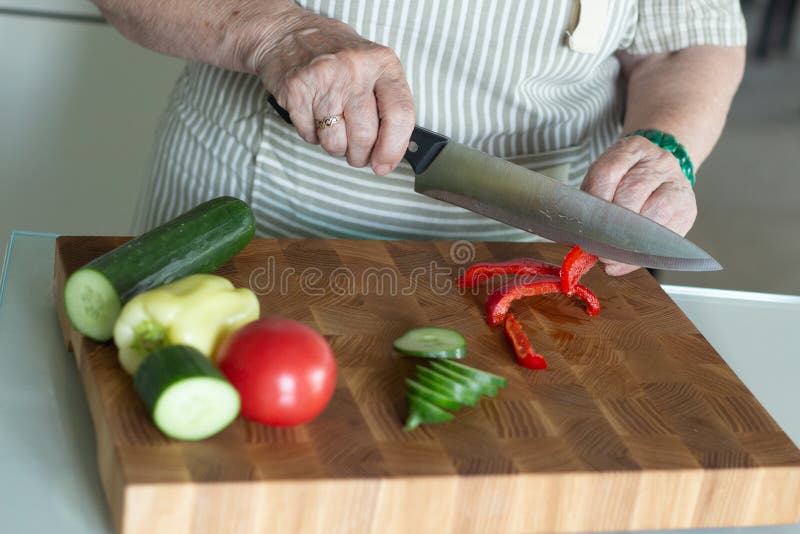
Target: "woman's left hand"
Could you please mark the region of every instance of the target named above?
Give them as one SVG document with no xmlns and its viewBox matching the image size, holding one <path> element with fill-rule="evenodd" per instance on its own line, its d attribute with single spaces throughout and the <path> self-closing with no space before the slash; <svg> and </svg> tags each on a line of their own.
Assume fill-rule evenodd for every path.
<svg viewBox="0 0 800 534">
<path fill-rule="evenodd" d="M 682 235 L 686 234 L 692 226 L 697 216 L 697 206 L 694 192 L 674 155 L 641 136 L 622 137 L 591 165 L 580 189 L 641 214 Z M 634 271 L 639 267 L 603 259 L 607 275 L 619 276 Z"/>
</svg>

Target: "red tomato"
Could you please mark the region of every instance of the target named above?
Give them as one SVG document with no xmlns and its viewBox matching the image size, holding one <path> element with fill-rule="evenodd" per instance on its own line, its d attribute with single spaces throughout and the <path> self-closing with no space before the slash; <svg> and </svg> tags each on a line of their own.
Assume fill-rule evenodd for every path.
<svg viewBox="0 0 800 534">
<path fill-rule="evenodd" d="M 272 426 L 292 426 L 309 422 L 321 413 L 332 397 L 336 382 L 336 365 L 332 350 L 324 338 L 313 329 L 299 322 L 279 317 L 269 317 L 249 323 L 226 338 L 217 353 L 217 362 L 221 371 L 238 391 L 241 398 L 241 415 L 247 419 Z"/>
</svg>

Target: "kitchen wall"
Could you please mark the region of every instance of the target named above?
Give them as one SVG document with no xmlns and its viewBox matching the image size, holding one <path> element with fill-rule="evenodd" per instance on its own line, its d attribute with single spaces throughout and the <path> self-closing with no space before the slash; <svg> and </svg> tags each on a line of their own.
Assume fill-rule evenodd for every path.
<svg viewBox="0 0 800 534">
<path fill-rule="evenodd" d="M 741 87 L 733 103 L 724 133 L 710 157 L 698 171 L 696 189 L 699 213 L 697 221 L 688 237 L 716 257 L 724 267 L 723 271 L 708 273 L 664 273 L 662 283 L 800 295 L 800 248 L 800 58 L 776 57 L 766 61 L 751 60 Z"/>
<path fill-rule="evenodd" d="M 800 9 L 795 9 L 786 47 L 782 45 L 784 25 L 789 22 L 790 3 L 767 0 L 743 0 L 743 6 L 749 34 L 747 67 L 742 84 L 733 102 L 724 132 L 714 151 L 698 172 L 695 190 L 698 200 L 699 216 L 689 237 L 716 257 L 724 267 L 723 271 L 711 273 L 663 273 L 662 283 L 800 295 L 800 260 L 800 109 Z M 775 9 L 768 25 L 764 23 L 771 4 Z"/>
<path fill-rule="evenodd" d="M 0 250 L 4 250 L 12 229 L 56 232 L 66 234 L 128 234 L 136 198 L 147 167 L 154 130 L 170 89 L 183 65 L 181 61 L 157 55 L 127 41 L 108 25 L 89 22 L 100 17 L 93 5 L 83 0 L 0 0 L 0 176 Z M 75 18 L 79 21 L 7 14 L 16 8 Z"/>
</svg>

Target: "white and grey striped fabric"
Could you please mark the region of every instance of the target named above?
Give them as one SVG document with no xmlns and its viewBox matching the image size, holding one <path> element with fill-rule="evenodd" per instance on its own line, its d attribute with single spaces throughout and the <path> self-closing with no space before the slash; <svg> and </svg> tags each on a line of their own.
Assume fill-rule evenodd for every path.
<svg viewBox="0 0 800 534">
<path fill-rule="evenodd" d="M 564 36 L 573 24 L 575 2 L 520 0 L 302 0 L 302 7 L 350 23 L 363 37 L 391 47 L 401 59 L 415 98 L 418 124 L 446 134 L 457 141 L 537 170 L 558 166 L 565 182 L 578 186 L 592 160 L 616 140 L 621 128 L 622 96 L 618 83 L 619 65 L 613 53 L 620 48 L 635 53 L 655 53 L 700 44 L 743 45 L 746 33 L 738 2 L 731 0 L 608 0 L 608 14 L 599 54 L 587 54 L 570 50 Z M 532 240 L 536 236 L 413 192 L 413 174 L 405 164 L 387 177 L 377 177 L 368 169 L 356 169 L 305 142 L 268 106 L 264 89 L 257 77 L 190 63 L 176 85 L 159 130 L 151 178 L 140 202 L 138 230 L 150 228 L 211 197 L 230 194 L 248 201 L 256 212 L 258 235 L 280 237 L 341 237 L 390 239 L 459 239 L 507 241 Z"/>
</svg>

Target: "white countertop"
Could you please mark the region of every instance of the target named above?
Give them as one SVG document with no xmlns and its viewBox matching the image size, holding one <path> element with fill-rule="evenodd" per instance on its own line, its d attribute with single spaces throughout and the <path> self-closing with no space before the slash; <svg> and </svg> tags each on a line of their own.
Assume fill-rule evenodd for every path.
<svg viewBox="0 0 800 534">
<path fill-rule="evenodd" d="M 12 533 L 58 532 L 63 534 L 113 532 L 98 473 L 93 428 L 73 356 L 65 350 L 52 297 L 55 234 L 12 233 L 0 284 L 0 426 L 0 531 Z M 800 373 L 800 353 L 797 340 L 800 327 L 800 297 L 667 286 L 663 287 L 795 442 L 800 442 L 800 390 L 796 381 Z M 710 532 L 729 533 L 800 534 L 800 525 L 727 529 L 705 529 Z"/>
</svg>

